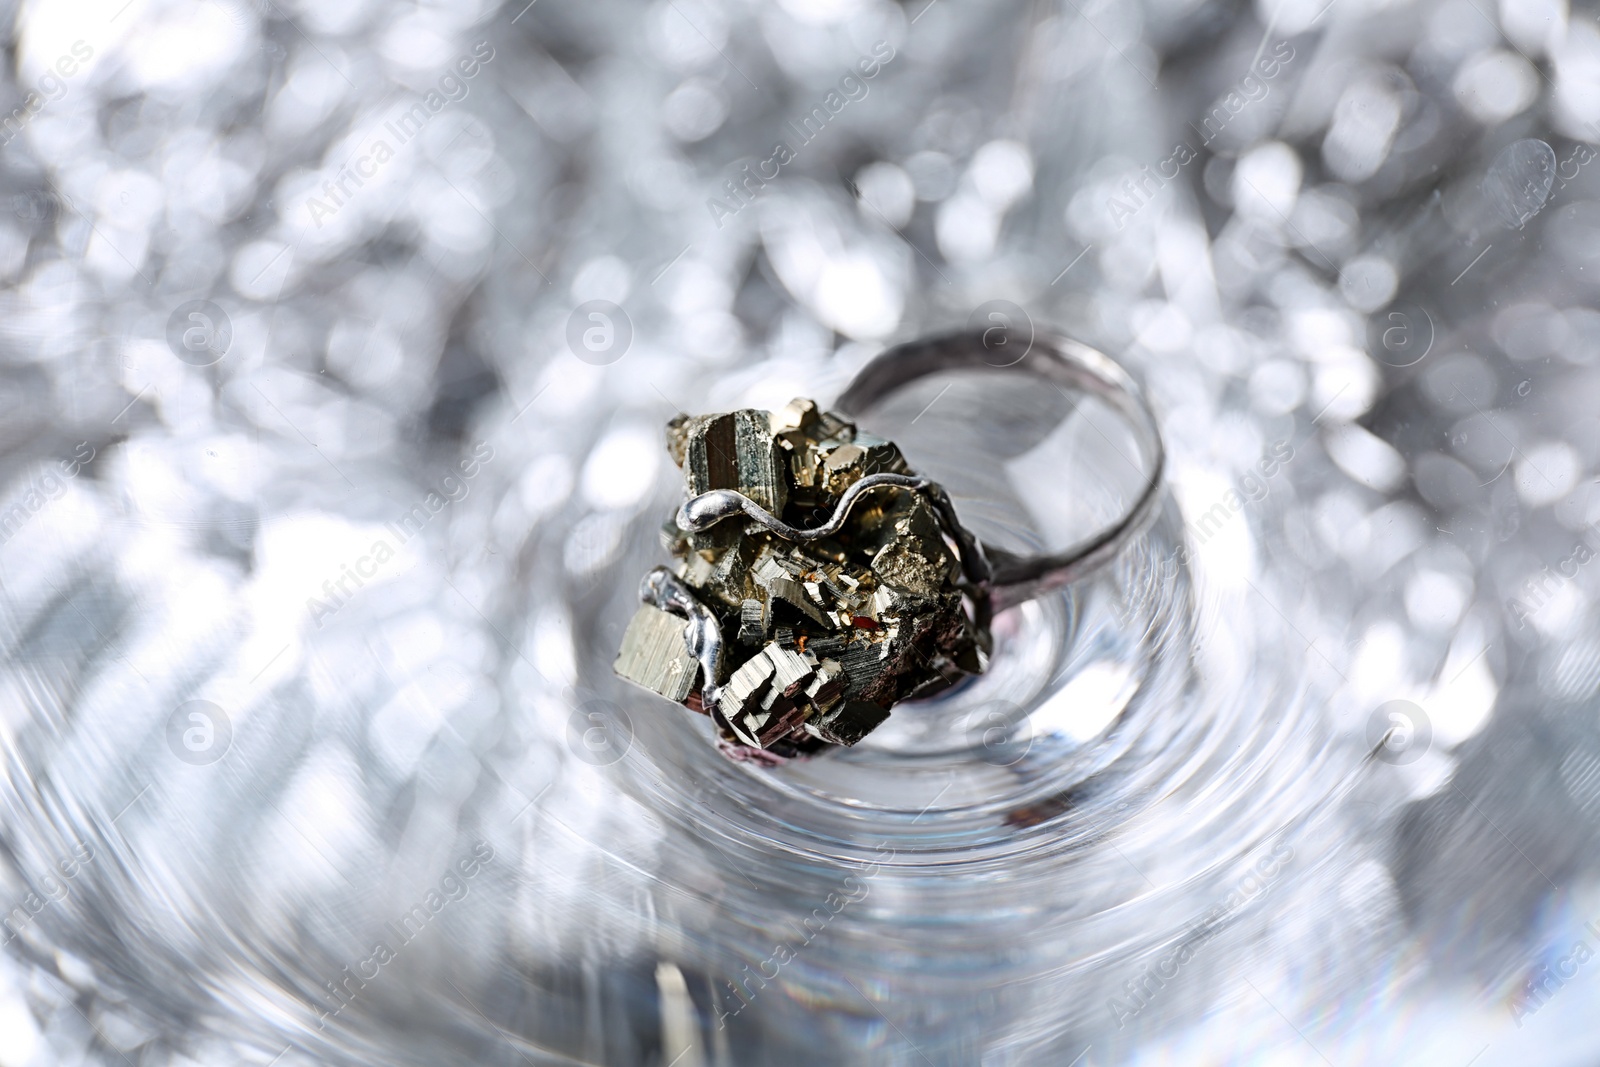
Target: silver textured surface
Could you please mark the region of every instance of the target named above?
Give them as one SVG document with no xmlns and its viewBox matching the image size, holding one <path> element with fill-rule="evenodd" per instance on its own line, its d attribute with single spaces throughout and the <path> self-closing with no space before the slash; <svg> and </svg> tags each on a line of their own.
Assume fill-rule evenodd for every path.
<svg viewBox="0 0 1600 1067">
<path fill-rule="evenodd" d="M 1547 0 L 1004 2 L 829 0 L 484 3 L 47 0 L 0 4 L 8 43 L 0 190 L 0 737 L 7 769 L 0 825 L 0 1065 L 337 1064 L 1379 1064 L 1592 1065 L 1600 884 L 1600 571 L 1597 567 L 1600 31 L 1592 8 Z M 971 323 L 995 330 L 997 365 L 1048 323 L 1111 353 L 1146 380 L 1170 450 L 1170 499 L 1153 530 L 1093 584 L 1001 615 L 987 683 L 888 722 L 840 759 L 756 773 L 716 758 L 688 714 L 667 729 L 632 703 L 609 669 L 676 492 L 658 428 L 673 412 L 776 408 L 800 393 L 828 401 L 883 344 Z M 948 490 L 982 536 L 1018 552 L 1072 545 L 1133 491 L 1114 420 L 1047 387 L 986 389 L 952 376 L 882 405 L 862 421 Z"/>
</svg>

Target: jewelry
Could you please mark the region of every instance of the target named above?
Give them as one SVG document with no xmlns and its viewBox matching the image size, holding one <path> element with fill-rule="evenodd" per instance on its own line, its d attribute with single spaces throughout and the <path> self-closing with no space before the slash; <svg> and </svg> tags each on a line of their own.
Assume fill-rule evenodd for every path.
<svg viewBox="0 0 1600 1067">
<path fill-rule="evenodd" d="M 1109 528 L 1064 552 L 1025 556 L 983 544 L 959 522 L 953 502 L 936 482 L 912 472 L 897 446 L 802 398 L 773 413 L 753 409 L 675 419 L 668 425 L 667 448 L 686 478 L 686 499 L 662 534 L 676 564 L 651 570 L 641 585 L 641 605 L 627 628 L 614 669 L 619 676 L 713 718 L 721 751 L 730 758 L 770 764 L 859 741 L 884 721 L 894 703 L 933 694 L 987 667 L 992 614 L 1082 578 L 1111 560 L 1154 517 L 1166 458 L 1155 418 L 1132 379 L 1104 354 L 1065 338 L 1037 337 L 1021 358 L 997 367 L 984 334 L 965 332 L 897 346 L 866 366 L 836 403 L 845 415 L 863 412 L 913 381 L 940 372 L 975 369 L 1034 376 L 1102 399 L 1130 422 L 1144 460 L 1144 483 L 1133 506 Z"/>
</svg>

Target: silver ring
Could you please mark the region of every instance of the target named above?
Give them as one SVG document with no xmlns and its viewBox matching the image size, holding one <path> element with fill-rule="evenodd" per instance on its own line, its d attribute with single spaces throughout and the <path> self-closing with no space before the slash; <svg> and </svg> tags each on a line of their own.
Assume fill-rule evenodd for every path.
<svg viewBox="0 0 1600 1067">
<path fill-rule="evenodd" d="M 640 587 L 641 605 L 624 634 L 613 670 L 624 679 L 712 718 L 720 751 L 732 759 L 769 764 L 859 742 L 902 701 L 928 696 L 987 669 L 994 613 L 1083 578 L 1115 557 L 1153 519 L 1166 461 L 1157 422 L 1137 384 L 1122 368 L 1094 349 L 1061 337 L 1036 338 L 1018 359 L 995 365 L 984 332 L 963 332 L 902 345 L 885 352 L 864 368 L 834 405 L 844 418 L 800 397 L 777 413 L 754 409 L 676 418 L 668 426 L 666 446 L 685 476 L 684 500 L 664 532 L 664 546 L 678 562 L 650 570 Z M 1143 454 L 1143 485 L 1132 507 L 1109 527 L 1064 551 L 1025 556 L 983 543 L 961 523 L 946 489 L 913 470 L 895 443 L 859 430 L 852 419 L 905 386 L 934 373 L 966 370 L 1031 375 L 1099 399 L 1128 419 Z"/>
<path fill-rule="evenodd" d="M 1021 358 L 1001 366 L 988 361 L 990 350 L 983 331 L 964 331 L 906 343 L 886 350 L 861 370 L 833 405 L 842 413 L 856 418 L 902 388 L 929 375 L 954 371 L 981 371 L 998 374 L 1031 373 L 1058 385 L 1100 398 L 1125 418 L 1136 433 L 1145 469 L 1145 481 L 1132 508 L 1112 525 L 1065 551 L 1027 556 L 983 544 L 958 525 L 958 531 L 976 544 L 991 573 L 977 584 L 994 613 L 1082 579 L 1106 564 L 1147 527 L 1157 511 L 1164 474 L 1165 450 L 1158 422 L 1138 383 L 1118 364 L 1096 349 L 1059 335 L 1039 334 Z"/>
</svg>

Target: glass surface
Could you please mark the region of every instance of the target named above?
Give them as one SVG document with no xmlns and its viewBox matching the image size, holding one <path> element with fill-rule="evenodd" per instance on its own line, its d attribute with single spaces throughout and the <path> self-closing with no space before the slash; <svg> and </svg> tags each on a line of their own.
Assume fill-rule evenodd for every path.
<svg viewBox="0 0 1600 1067">
<path fill-rule="evenodd" d="M 831 0 L 393 4 L 37 2 L 6 7 L 11 109 L 0 142 L 0 538 L 0 1064 L 920 1064 L 1440 1064 L 1451 1067 L 1597 1062 L 1600 619 L 1596 618 L 1600 26 L 1592 7 L 1539 0 L 986 3 Z M 949 329 L 996 327 L 1013 343 L 1054 328 L 1103 350 L 1146 383 L 1170 456 L 1163 506 L 1153 527 L 1096 577 L 997 617 L 991 670 L 936 699 L 907 705 L 859 747 L 768 772 L 719 759 L 705 720 L 618 681 L 610 664 L 681 488 L 661 438 L 670 416 L 833 397 L 885 346 Z M 1118 515 L 1139 484 L 1129 432 L 1102 406 L 1020 378 L 955 375 L 922 381 L 860 419 L 947 487 L 978 534 L 1013 551 L 1062 549 Z"/>
</svg>

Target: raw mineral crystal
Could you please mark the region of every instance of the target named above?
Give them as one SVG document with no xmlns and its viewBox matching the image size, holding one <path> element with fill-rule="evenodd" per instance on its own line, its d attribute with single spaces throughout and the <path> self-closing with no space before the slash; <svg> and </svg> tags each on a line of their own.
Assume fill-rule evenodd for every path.
<svg viewBox="0 0 1600 1067">
<path fill-rule="evenodd" d="M 615 669 L 618 675 L 676 702 L 683 702 L 696 687 L 696 662 L 685 644 L 685 620 L 647 604 L 639 607 L 625 632 Z"/>
<path fill-rule="evenodd" d="M 780 470 L 779 447 L 774 437 L 768 412 L 749 409 L 726 414 L 691 418 L 686 425 L 685 470 L 687 488 L 692 496 L 715 489 L 737 489 L 774 514 L 782 512 L 786 497 L 786 479 Z"/>
<path fill-rule="evenodd" d="M 711 613 L 721 630 L 715 679 L 686 647 L 684 619 L 652 605 L 641 608 L 627 630 L 616 666 L 618 675 L 711 716 L 721 733 L 719 748 L 736 758 L 793 756 L 859 741 L 884 721 L 899 700 L 930 694 L 985 666 L 989 637 L 970 619 L 960 586 L 961 561 L 947 542 L 943 515 L 927 488 L 887 483 L 863 492 L 833 536 L 799 540 L 742 512 L 695 531 L 667 525 L 662 540 L 676 560 L 670 571 L 693 599 L 665 607 Z M 797 399 L 776 413 L 753 410 L 673 419 L 667 428 L 667 451 L 683 471 L 687 496 L 732 489 L 795 530 L 812 530 L 832 520 L 847 489 L 873 474 L 912 474 L 895 444 L 866 434 L 809 400 Z"/>
</svg>

